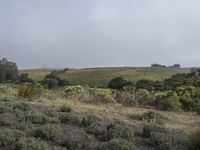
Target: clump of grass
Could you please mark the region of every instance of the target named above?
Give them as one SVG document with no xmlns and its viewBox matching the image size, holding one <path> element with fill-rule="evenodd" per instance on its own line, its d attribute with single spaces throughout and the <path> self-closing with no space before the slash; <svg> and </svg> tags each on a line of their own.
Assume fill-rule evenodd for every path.
<svg viewBox="0 0 200 150">
<path fill-rule="evenodd" d="M 36 130 L 34 135 L 36 136 L 34 137 L 40 137 L 41 139 L 50 140 L 54 140 L 58 134 L 59 132 L 59 127 L 54 125 L 47 124 L 43 126 Z"/>
<path fill-rule="evenodd" d="M 86 131 L 91 134 L 94 134 L 96 136 L 100 135 L 106 132 L 107 128 L 107 125 L 98 118 L 94 116 L 89 116 L 85 118 L 82 120 L 82 125 L 86 127 L 87 128 Z"/>
<path fill-rule="evenodd" d="M 131 119 L 135 119 L 139 120 L 144 121 L 147 123 L 163 124 L 167 121 L 167 118 L 166 118 L 160 114 L 153 111 L 149 111 L 151 112 L 142 113 L 144 114 L 134 115 L 130 116 Z"/>
<path fill-rule="evenodd" d="M 26 117 L 26 121 L 29 121 L 36 124 L 43 124 L 47 122 L 48 121 L 48 117 L 44 114 L 38 111 L 31 111 L 33 112 L 29 112 Z"/>
<path fill-rule="evenodd" d="M 119 138 L 117 139 L 113 139 L 107 142 L 105 142 L 99 145 L 99 147 L 98 145 L 96 149 L 99 150 L 136 150 L 136 148 L 134 144 L 134 143 L 131 142 L 124 139 Z"/>
<path fill-rule="evenodd" d="M 12 105 L 1 104 L 0 109 L 0 114 L 9 113 L 11 113 L 13 108 Z"/>
<path fill-rule="evenodd" d="M 37 139 L 30 137 L 26 138 L 26 137 L 22 138 L 15 144 L 15 149 L 18 150 L 49 150 L 49 147 L 47 143 Z"/>
<path fill-rule="evenodd" d="M 62 114 L 60 117 L 61 123 L 76 124 L 80 124 L 81 120 L 79 115 L 74 113 L 64 113 L 66 114 Z"/>
</svg>

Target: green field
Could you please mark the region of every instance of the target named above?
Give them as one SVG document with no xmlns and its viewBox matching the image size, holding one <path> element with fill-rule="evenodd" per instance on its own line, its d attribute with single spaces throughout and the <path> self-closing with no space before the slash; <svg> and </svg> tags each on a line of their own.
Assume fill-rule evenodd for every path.
<svg viewBox="0 0 200 150">
<path fill-rule="evenodd" d="M 142 67 L 117 67 L 115 68 L 94 68 L 76 69 L 72 69 L 68 71 L 63 74 L 59 74 L 60 77 L 69 81 L 71 85 L 87 85 L 91 87 L 96 87 L 94 86 L 101 87 L 107 87 L 108 82 L 112 79 L 117 76 L 121 76 L 130 81 L 134 82 L 134 83 L 141 79 L 162 80 L 168 78 L 174 74 L 181 73 L 186 73 L 190 72 L 190 68 L 162 68 Z M 47 69 L 39 69 L 35 70 L 23 70 L 20 72 L 25 72 L 29 73 L 29 77 L 35 80 L 42 80 L 44 76 L 51 72 L 53 70 Z"/>
</svg>

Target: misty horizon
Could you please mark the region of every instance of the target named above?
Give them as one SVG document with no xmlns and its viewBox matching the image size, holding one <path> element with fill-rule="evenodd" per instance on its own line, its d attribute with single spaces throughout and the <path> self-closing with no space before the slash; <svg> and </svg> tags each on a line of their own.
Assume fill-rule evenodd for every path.
<svg viewBox="0 0 200 150">
<path fill-rule="evenodd" d="M 154 63 L 157 63 L 169 66 L 175 64 L 179 64 L 183 67 L 199 67 L 200 61 L 199 57 L 200 55 L 200 9 L 200 1 L 174 0 L 162 1 L 158 0 L 146 1 L 126 0 L 122 1 L 118 0 L 87 0 L 83 1 L 79 0 L 74 1 L 64 0 L 57 1 L 51 0 L 45 0 L 41 1 L 37 0 L 33 1 L 18 0 L 18 1 L 7 0 L 5 1 L 0 1 L 0 58 L 5 57 L 17 63 L 19 69 L 48 68 L 76 68 L 111 67 L 147 67 Z"/>
</svg>

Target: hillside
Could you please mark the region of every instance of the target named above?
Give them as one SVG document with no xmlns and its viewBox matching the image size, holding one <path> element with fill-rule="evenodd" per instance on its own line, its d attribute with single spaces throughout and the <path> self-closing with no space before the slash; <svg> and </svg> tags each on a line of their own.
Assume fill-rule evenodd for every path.
<svg viewBox="0 0 200 150">
<path fill-rule="evenodd" d="M 94 68 L 76 69 L 72 69 L 64 73 L 60 73 L 59 75 L 60 77 L 69 81 L 71 85 L 88 85 L 91 87 L 96 87 L 94 86 L 101 87 L 107 87 L 108 82 L 113 78 L 117 76 L 121 76 L 128 80 L 129 80 L 135 83 L 136 82 L 141 79 L 162 80 L 166 78 L 168 78 L 174 74 L 181 73 L 186 73 L 190 72 L 190 68 L 162 68 L 142 67 L 117 67 L 115 68 Z M 52 71 L 53 70 L 47 69 L 39 69 L 35 70 L 23 70 L 19 72 L 25 72 L 29 73 L 29 77 L 35 80 L 40 80 L 46 75 Z"/>
</svg>

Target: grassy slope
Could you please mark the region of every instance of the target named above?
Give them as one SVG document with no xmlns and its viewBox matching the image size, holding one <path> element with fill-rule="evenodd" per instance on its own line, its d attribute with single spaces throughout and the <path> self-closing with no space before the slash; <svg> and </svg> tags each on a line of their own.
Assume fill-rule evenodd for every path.
<svg viewBox="0 0 200 150">
<path fill-rule="evenodd" d="M 92 87 L 96 86 L 99 87 L 106 87 L 109 81 L 113 78 L 117 76 L 122 76 L 128 80 L 129 80 L 135 83 L 137 81 L 141 79 L 162 80 L 171 76 L 174 74 L 179 73 L 186 73 L 190 71 L 190 69 L 188 68 L 160 68 L 142 67 L 138 68 L 130 67 L 125 67 L 121 68 L 95 68 L 77 69 L 73 69 L 69 71 L 64 74 L 59 74 L 60 77 L 69 81 L 71 85 L 88 85 Z M 28 72 L 30 77 L 33 79 L 37 80 L 41 80 L 44 76 L 50 72 L 52 70 L 25 70 L 21 72 Z"/>
</svg>

